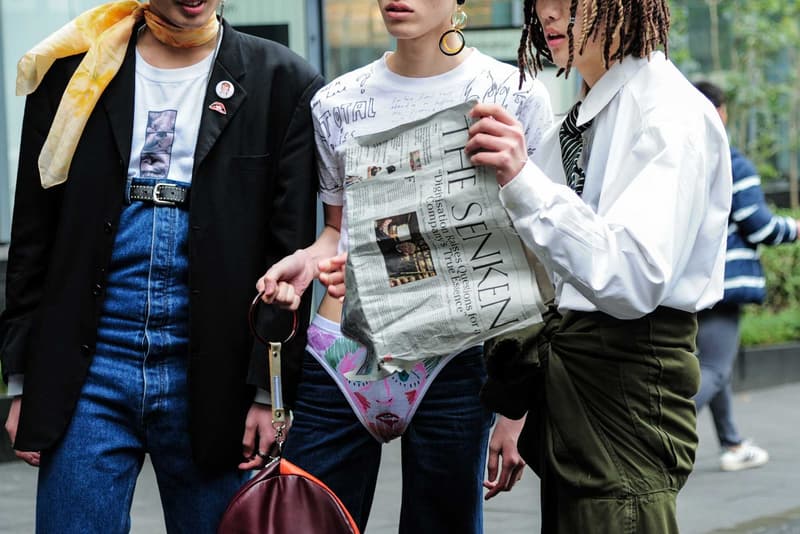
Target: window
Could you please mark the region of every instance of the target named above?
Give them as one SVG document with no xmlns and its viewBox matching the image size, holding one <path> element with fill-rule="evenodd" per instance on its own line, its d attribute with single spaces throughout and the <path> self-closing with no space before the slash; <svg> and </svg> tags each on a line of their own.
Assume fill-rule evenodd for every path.
<svg viewBox="0 0 800 534">
<path fill-rule="evenodd" d="M 330 80 L 344 73 L 366 64 L 380 57 L 383 52 L 394 47 L 393 39 L 386 31 L 377 4 L 374 0 L 323 0 L 324 12 L 325 55 L 324 70 L 326 78 Z M 475 46 L 483 52 L 500 60 L 515 64 L 522 20 L 523 0 L 470 0 L 464 7 L 469 17 L 464 33 L 468 46 Z M 555 78 L 555 69 L 548 69 L 538 75 L 550 91 L 554 109 L 558 113 L 565 112 L 574 100 L 578 88 L 576 76 L 567 81 Z"/>
</svg>

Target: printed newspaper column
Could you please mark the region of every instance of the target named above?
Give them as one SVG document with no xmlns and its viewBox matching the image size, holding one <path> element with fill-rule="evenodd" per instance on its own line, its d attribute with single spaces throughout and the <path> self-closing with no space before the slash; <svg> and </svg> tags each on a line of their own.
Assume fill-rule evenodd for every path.
<svg viewBox="0 0 800 534">
<path fill-rule="evenodd" d="M 363 366 L 348 377 L 355 380 L 373 380 L 398 371 L 408 370 L 421 360 L 455 353 L 503 333 L 539 322 L 545 308 L 540 290 L 549 291 L 550 283 L 534 256 L 524 248 L 499 200 L 497 185 L 492 168 L 473 166 L 464 151 L 471 121 L 467 114 L 475 102 L 466 102 L 423 119 L 375 134 L 349 140 L 345 146 L 345 183 L 349 244 L 342 329 L 345 335 L 365 345 L 368 354 Z"/>
</svg>

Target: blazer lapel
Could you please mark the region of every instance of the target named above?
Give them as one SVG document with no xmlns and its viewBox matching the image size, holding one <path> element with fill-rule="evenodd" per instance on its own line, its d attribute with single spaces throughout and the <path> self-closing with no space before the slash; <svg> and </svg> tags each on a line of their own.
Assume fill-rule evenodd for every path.
<svg viewBox="0 0 800 534">
<path fill-rule="evenodd" d="M 219 137 L 246 99 L 247 94 L 240 82 L 245 73 L 238 39 L 234 30 L 227 22 L 223 21 L 223 39 L 210 78 L 205 99 L 195 154 L 194 167 L 195 171 L 207 156 Z M 225 82 L 229 83 L 232 90 L 226 88 Z"/>
<path fill-rule="evenodd" d="M 129 165 L 131 148 L 134 108 L 135 82 L 135 54 L 136 32 L 135 28 L 124 59 L 119 71 L 107 88 L 101 98 L 111 124 L 112 133 L 125 169 Z"/>
</svg>

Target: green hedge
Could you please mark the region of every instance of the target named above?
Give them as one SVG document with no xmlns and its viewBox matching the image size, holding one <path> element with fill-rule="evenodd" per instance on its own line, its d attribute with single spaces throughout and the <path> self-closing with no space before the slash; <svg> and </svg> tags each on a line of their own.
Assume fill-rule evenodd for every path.
<svg viewBox="0 0 800 534">
<path fill-rule="evenodd" d="M 800 340 L 800 241 L 795 243 L 760 247 L 761 258 L 767 278 L 767 299 L 763 306 L 749 305 L 745 307 L 741 325 L 742 345 L 753 346 L 788 342 Z M 800 218 L 800 210 L 775 209 L 775 213 Z"/>
</svg>

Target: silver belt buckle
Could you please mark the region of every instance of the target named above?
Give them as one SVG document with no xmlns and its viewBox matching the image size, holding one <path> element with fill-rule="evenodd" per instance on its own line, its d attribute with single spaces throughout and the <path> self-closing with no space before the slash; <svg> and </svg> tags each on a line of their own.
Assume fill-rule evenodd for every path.
<svg viewBox="0 0 800 534">
<path fill-rule="evenodd" d="M 160 189 L 170 186 L 172 184 L 164 183 L 156 183 L 153 188 L 152 200 L 154 204 L 164 206 L 175 206 L 178 204 L 176 201 L 165 199 L 159 197 Z"/>
</svg>

